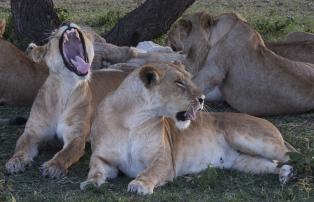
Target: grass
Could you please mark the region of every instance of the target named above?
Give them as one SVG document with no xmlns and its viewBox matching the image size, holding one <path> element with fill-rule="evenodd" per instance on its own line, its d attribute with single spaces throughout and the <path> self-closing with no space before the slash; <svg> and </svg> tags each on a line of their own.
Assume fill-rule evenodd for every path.
<svg viewBox="0 0 314 202">
<path fill-rule="evenodd" d="M 255 176 L 234 171 L 220 170 L 211 168 L 197 175 L 179 177 L 171 183 L 156 189 L 152 196 L 139 196 L 125 192 L 131 179 L 121 176 L 98 189 L 92 188 L 81 194 L 78 184 L 85 179 L 87 175 L 90 151 L 89 145 L 86 153 L 79 163 L 75 164 L 71 169 L 68 176 L 60 180 L 53 180 L 42 177 L 39 171 L 39 166 L 53 156 L 57 149 L 49 145 L 42 146 L 39 157 L 35 159 L 33 166 L 24 173 L 15 175 L 8 175 L 5 170 L 4 165 L 13 153 L 16 141 L 23 131 L 24 126 L 0 126 L 0 201 L 139 201 L 314 201 L 314 182 L 310 176 L 305 175 L 283 187 L 279 183 L 276 175 L 269 175 Z M 293 0 L 287 1 L 281 0 L 268 1 L 252 0 L 248 1 L 232 0 L 199 0 L 185 12 L 189 13 L 206 9 L 211 13 L 216 14 L 233 10 L 238 12 L 244 17 L 260 32 L 266 41 L 275 41 L 285 36 L 289 31 L 305 31 L 314 32 L 314 2 L 310 0 Z M 99 33 L 109 31 L 122 16 L 143 1 L 137 0 L 96 0 L 92 1 L 80 0 L 70 0 L 66 1 L 54 0 L 55 4 L 58 9 L 58 13 L 61 19 L 74 21 L 79 24 L 91 26 Z M 303 153 L 310 153 L 314 151 L 314 113 L 306 113 L 302 115 L 270 117 L 266 118 L 279 128 L 285 139 Z M 7 116 L 21 115 L 28 116 L 30 108 L 26 107 L 10 107 L 0 106 L 0 117 Z M 0 18 L 10 19 L 9 1 L 0 1 Z M 212 105 L 212 111 L 231 111 L 232 109 L 224 105 Z M 18 44 L 9 24 L 5 37 Z M 162 36 L 155 40 L 161 44 L 165 44 L 166 36 Z"/>
</svg>

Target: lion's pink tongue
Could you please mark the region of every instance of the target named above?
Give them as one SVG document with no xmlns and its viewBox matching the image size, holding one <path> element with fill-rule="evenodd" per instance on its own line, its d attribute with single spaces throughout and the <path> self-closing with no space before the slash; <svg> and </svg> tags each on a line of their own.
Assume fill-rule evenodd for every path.
<svg viewBox="0 0 314 202">
<path fill-rule="evenodd" d="M 83 74 L 87 73 L 90 67 L 90 64 L 86 63 L 81 57 L 77 56 L 76 55 L 75 60 L 71 59 L 72 64 L 76 67 L 79 72 Z"/>
<path fill-rule="evenodd" d="M 185 116 L 190 120 L 196 120 L 196 114 L 194 110 L 193 109 L 188 111 L 185 113 Z"/>
</svg>

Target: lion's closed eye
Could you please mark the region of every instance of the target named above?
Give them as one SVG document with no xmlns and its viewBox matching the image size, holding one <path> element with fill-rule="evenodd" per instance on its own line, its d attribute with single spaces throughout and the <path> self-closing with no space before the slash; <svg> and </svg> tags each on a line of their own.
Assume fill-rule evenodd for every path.
<svg viewBox="0 0 314 202">
<path fill-rule="evenodd" d="M 185 88 L 185 84 L 184 81 L 180 80 L 176 80 L 175 83 L 176 85 L 182 88 Z"/>
</svg>

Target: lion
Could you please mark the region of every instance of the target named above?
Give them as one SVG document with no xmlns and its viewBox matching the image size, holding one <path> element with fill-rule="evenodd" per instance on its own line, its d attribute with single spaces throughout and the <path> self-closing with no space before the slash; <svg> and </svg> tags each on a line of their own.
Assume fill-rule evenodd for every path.
<svg viewBox="0 0 314 202">
<path fill-rule="evenodd" d="M 122 81 L 126 77 L 127 73 L 115 70 L 100 70 L 92 72 L 90 70 L 94 55 L 93 44 L 93 39 L 91 35 L 73 23 L 63 24 L 63 25 L 52 34 L 48 43 L 39 52 L 49 68 L 49 75 L 42 87 L 40 89 L 33 105 L 23 133 L 19 138 L 16 144 L 16 148 L 12 157 L 5 165 L 8 172 L 13 173 L 24 171 L 26 167 L 32 163 L 34 157 L 38 156 L 38 146 L 41 142 L 53 139 L 55 136 L 64 142 L 63 148 L 55 154 L 53 158 L 42 165 L 41 169 L 42 175 L 54 178 L 59 178 L 67 174 L 69 167 L 80 159 L 84 152 L 85 144 L 89 137 L 90 129 L 95 110 L 102 98 L 115 89 Z"/>
<path fill-rule="evenodd" d="M 5 21 L 1 19 L 0 24 L 0 89 L 0 104 L 17 105 L 31 105 L 40 87 L 44 82 L 47 77 L 48 73 L 48 69 L 45 64 L 41 63 L 36 63 L 29 59 L 25 54 L 12 44 L 1 37 L 4 32 L 5 28 Z"/>
<path fill-rule="evenodd" d="M 280 42 L 266 43 L 266 47 L 268 48 L 278 55 L 295 61 L 313 63 L 314 65 L 314 40 L 306 40 L 304 41 L 290 41 L 288 42 L 284 41 Z"/>
<path fill-rule="evenodd" d="M 306 112 L 314 109 L 314 64 L 293 61 L 279 56 L 267 48 L 258 32 L 251 27 L 235 13 L 225 13 L 214 17 L 205 12 L 200 12 L 184 17 L 175 23 L 169 33 L 169 41 L 171 46 L 177 50 L 181 50 L 187 55 L 186 60 L 189 70 L 194 76 L 193 80 L 206 94 L 207 100 L 224 100 L 239 111 L 259 116 L 273 115 L 292 114 Z"/>
<path fill-rule="evenodd" d="M 284 40 L 286 42 L 295 42 L 310 41 L 314 41 L 314 35 L 313 33 L 303 32 L 292 32 L 288 34 Z"/>
<path fill-rule="evenodd" d="M 152 194 L 155 187 L 164 185 L 167 181 L 172 181 L 175 177 L 199 172 L 211 166 L 219 168 L 232 169 L 250 173 L 259 174 L 266 173 L 279 174 L 280 183 L 285 183 L 293 176 L 293 167 L 289 165 L 278 166 L 273 160 L 286 163 L 289 159 L 287 152 L 296 150 L 285 142 L 277 128 L 268 121 L 245 114 L 233 113 L 208 113 L 198 112 L 203 106 L 205 97 L 191 79 L 191 74 L 186 71 L 182 65 L 163 63 L 151 63 L 133 71 L 112 94 L 103 99 L 99 105 L 91 131 L 91 137 L 92 155 L 90 161 L 90 168 L 87 180 L 80 184 L 81 190 L 85 190 L 89 184 L 99 186 L 109 179 L 117 176 L 119 170 L 128 176 L 135 179 L 128 184 L 128 191 L 143 194 Z"/>
</svg>

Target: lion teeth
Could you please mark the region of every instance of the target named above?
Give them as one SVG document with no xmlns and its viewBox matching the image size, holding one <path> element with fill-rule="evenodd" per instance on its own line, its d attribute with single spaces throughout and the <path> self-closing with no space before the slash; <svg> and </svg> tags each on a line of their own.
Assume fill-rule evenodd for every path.
<svg viewBox="0 0 314 202">
<path fill-rule="evenodd" d="M 65 44 L 68 40 L 69 41 L 67 34 L 64 34 L 64 42 Z"/>
<path fill-rule="evenodd" d="M 75 35 L 80 41 L 80 37 L 79 34 L 77 30 L 75 30 Z"/>
</svg>

